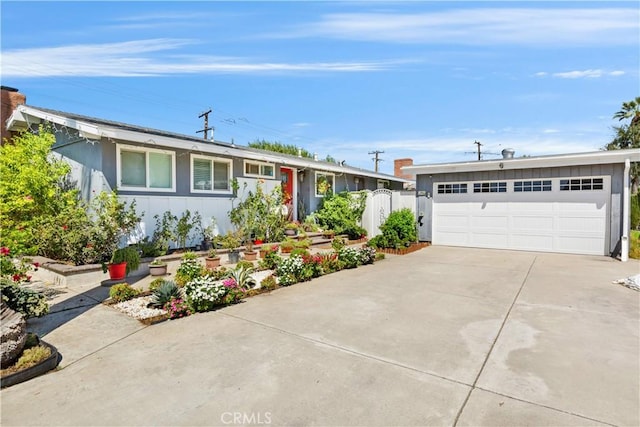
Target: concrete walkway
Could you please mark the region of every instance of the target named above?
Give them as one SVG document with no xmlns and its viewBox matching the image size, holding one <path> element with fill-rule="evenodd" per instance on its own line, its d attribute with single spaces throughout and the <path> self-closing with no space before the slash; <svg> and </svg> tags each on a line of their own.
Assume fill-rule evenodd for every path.
<svg viewBox="0 0 640 427">
<path fill-rule="evenodd" d="M 63 369 L 1 391 L 2 425 L 315 425 L 332 426 L 359 425 L 530 426 L 640 425 L 640 294 L 611 281 L 640 273 L 640 262 L 621 263 L 610 258 L 441 247 L 430 247 L 409 255 L 391 257 L 374 265 L 345 271 L 246 300 L 243 304 L 147 327 L 99 303 L 105 290 L 92 286 L 71 291 L 66 308 L 33 324 L 63 354 Z"/>
</svg>

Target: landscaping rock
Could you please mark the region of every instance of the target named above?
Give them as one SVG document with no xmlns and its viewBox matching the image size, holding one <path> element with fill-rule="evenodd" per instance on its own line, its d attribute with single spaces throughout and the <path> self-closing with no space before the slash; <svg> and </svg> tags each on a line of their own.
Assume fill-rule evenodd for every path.
<svg viewBox="0 0 640 427">
<path fill-rule="evenodd" d="M 27 335 L 26 330 L 26 322 L 22 314 L 14 311 L 2 302 L 0 308 L 1 337 L 0 352 L 1 356 L 0 363 L 1 367 L 5 368 L 11 365 L 21 354 L 25 344 Z"/>
</svg>

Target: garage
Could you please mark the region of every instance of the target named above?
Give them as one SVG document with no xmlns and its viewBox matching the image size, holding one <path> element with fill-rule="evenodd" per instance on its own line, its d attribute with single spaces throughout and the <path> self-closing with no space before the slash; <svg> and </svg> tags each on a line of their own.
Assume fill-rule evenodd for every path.
<svg viewBox="0 0 640 427">
<path fill-rule="evenodd" d="M 640 149 L 622 150 L 533 157 L 513 157 L 513 150 L 504 150 L 502 159 L 405 166 L 402 171 L 416 175 L 417 205 L 420 240 L 439 245 L 595 255 L 625 256 L 628 252 L 630 175 L 631 163 L 640 161 Z"/>
<path fill-rule="evenodd" d="M 606 253 L 607 224 L 609 213 L 610 185 L 608 177 L 571 178 L 525 180 L 481 181 L 458 183 L 435 183 L 433 218 L 433 242 L 444 245 L 601 255 Z M 459 192 L 451 192 L 455 184 Z"/>
</svg>

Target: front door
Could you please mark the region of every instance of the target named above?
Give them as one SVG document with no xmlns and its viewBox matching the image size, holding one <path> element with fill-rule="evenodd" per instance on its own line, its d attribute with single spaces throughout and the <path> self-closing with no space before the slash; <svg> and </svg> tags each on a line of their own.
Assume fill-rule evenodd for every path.
<svg viewBox="0 0 640 427">
<path fill-rule="evenodd" d="M 293 220 L 293 204 L 294 200 L 293 185 L 293 169 L 281 167 L 280 170 L 284 202 L 287 207 L 288 212 L 287 216 L 289 220 Z"/>
</svg>

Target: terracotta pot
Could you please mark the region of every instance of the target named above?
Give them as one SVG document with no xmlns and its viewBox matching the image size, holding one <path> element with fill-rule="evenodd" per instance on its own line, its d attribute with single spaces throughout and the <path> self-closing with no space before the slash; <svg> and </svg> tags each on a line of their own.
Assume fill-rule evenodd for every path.
<svg viewBox="0 0 640 427">
<path fill-rule="evenodd" d="M 220 266 L 220 257 L 211 258 L 207 257 L 205 259 L 205 264 L 207 269 L 214 269 Z"/>
<path fill-rule="evenodd" d="M 111 280 L 120 280 L 125 278 L 126 276 L 126 269 L 127 263 L 125 262 L 121 262 L 123 263 L 115 264 L 108 264 L 108 266 L 109 276 Z"/>
<path fill-rule="evenodd" d="M 285 235 L 290 236 L 296 236 L 298 233 L 299 232 L 295 229 L 285 229 L 284 232 Z"/>
<path fill-rule="evenodd" d="M 257 252 L 253 251 L 246 251 L 245 250 L 244 255 L 245 260 L 250 261 L 255 261 L 257 258 Z"/>
<path fill-rule="evenodd" d="M 293 249 L 294 248 L 282 247 L 281 248 L 281 252 L 284 253 L 291 253 L 291 252 Z"/>
</svg>

